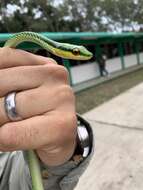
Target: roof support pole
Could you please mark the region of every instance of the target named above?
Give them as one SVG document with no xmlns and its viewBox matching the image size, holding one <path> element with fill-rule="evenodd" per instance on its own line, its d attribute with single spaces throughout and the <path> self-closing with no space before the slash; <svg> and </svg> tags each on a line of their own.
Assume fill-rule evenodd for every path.
<svg viewBox="0 0 143 190">
<path fill-rule="evenodd" d="M 125 64 L 123 50 L 123 45 L 120 41 L 120 43 L 118 43 L 118 50 L 121 62 L 122 67 L 123 71 L 125 68 Z"/>
<path fill-rule="evenodd" d="M 61 59 L 63 60 L 63 64 L 67 69 L 69 73 L 69 81 L 71 86 L 73 86 L 72 77 L 71 70 L 70 61 L 66 59 Z"/>
</svg>

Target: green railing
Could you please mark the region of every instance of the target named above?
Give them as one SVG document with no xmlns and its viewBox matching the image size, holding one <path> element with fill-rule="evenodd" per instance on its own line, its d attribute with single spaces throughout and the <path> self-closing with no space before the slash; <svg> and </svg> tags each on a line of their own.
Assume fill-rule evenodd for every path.
<svg viewBox="0 0 143 190">
<path fill-rule="evenodd" d="M 136 54 L 137 64 L 141 64 L 143 62 L 140 58 L 140 52 L 143 51 L 143 33 L 116 33 L 118 34 L 110 33 L 105 33 L 99 32 L 101 33 L 85 32 L 77 32 L 59 33 L 55 33 L 43 32 L 45 33 L 41 33 L 49 38 L 62 42 L 66 42 L 75 44 L 79 44 L 83 45 L 88 46 L 90 45 L 95 46 L 95 50 L 96 58 L 98 58 L 103 52 L 103 45 L 111 45 L 116 43 L 118 56 L 119 56 L 121 61 L 122 69 L 125 69 L 125 62 L 124 58 L 125 54 L 124 49 L 125 51 L 125 44 L 131 44 L 133 47 L 133 52 Z M 32 43 L 26 43 L 26 42 L 20 45 L 21 50 L 22 49 L 29 50 L 35 50 L 39 48 L 39 46 Z M 63 60 L 63 65 L 67 68 L 69 72 L 71 86 L 73 84 L 71 72 L 71 66 L 72 66 L 69 60 Z M 2 34 L 1 32 L 0 37 L 0 46 L 2 47 L 7 39 L 11 37 L 12 34 Z"/>
</svg>

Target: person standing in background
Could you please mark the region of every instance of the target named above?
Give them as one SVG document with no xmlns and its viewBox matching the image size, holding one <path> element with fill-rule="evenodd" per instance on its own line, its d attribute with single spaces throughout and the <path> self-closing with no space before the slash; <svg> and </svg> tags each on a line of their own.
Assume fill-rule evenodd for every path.
<svg viewBox="0 0 143 190">
<path fill-rule="evenodd" d="M 98 59 L 98 63 L 100 72 L 100 76 L 108 76 L 108 72 L 106 68 L 106 60 L 107 58 L 105 54 L 101 55 Z"/>
</svg>

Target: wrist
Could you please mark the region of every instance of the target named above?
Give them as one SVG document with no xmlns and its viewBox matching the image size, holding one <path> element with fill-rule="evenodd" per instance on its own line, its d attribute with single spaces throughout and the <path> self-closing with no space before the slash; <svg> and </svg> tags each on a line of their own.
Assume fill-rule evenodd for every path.
<svg viewBox="0 0 143 190">
<path fill-rule="evenodd" d="M 50 151 L 47 151 L 47 149 L 43 149 L 37 150 L 36 151 L 38 155 L 38 156 L 42 163 L 48 166 L 58 166 L 63 164 L 69 160 L 72 156 L 75 150 L 76 144 L 76 139 L 73 139 L 73 141 L 68 143 L 67 143 L 63 146 L 58 147 Z"/>
<path fill-rule="evenodd" d="M 71 160 L 76 162 L 78 163 L 84 159 L 90 154 L 92 147 L 93 137 L 92 133 L 91 128 L 88 122 L 85 121 L 81 116 L 77 115 L 77 121 L 78 119 L 77 126 L 77 137 L 74 137 L 72 141 L 71 139 L 70 142 L 66 143 L 58 148 L 56 148 L 50 152 L 46 150 L 48 149 L 43 149 L 37 150 L 37 153 L 40 159 L 45 165 L 50 166 L 58 166 L 63 164 Z"/>
</svg>

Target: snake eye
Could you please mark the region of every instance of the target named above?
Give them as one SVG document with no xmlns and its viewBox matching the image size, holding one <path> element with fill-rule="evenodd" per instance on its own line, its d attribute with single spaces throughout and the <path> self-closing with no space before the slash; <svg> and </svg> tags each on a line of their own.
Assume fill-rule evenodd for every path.
<svg viewBox="0 0 143 190">
<path fill-rule="evenodd" d="M 76 56 L 80 54 L 80 50 L 78 48 L 74 48 L 72 51 L 72 53 Z"/>
</svg>

